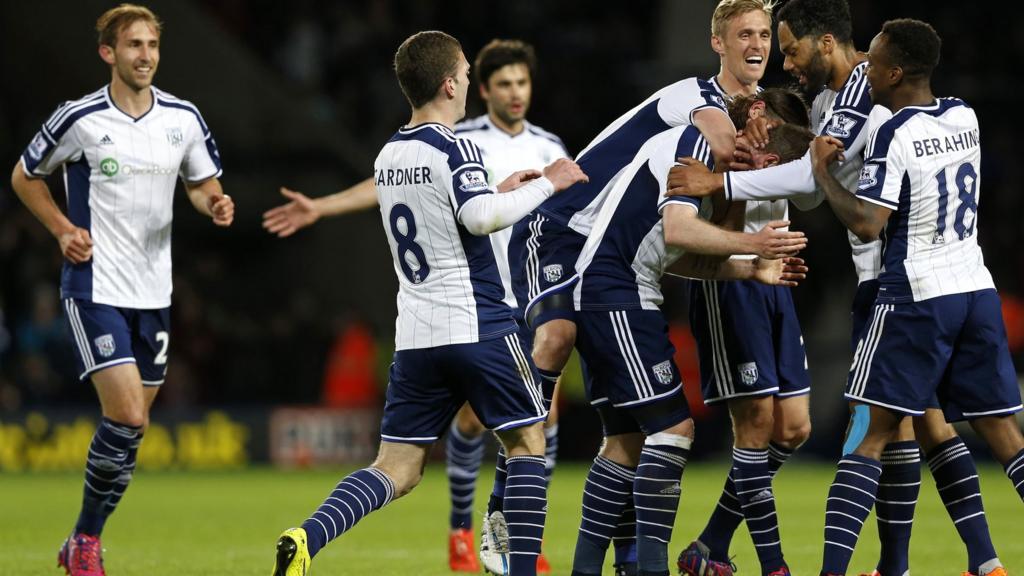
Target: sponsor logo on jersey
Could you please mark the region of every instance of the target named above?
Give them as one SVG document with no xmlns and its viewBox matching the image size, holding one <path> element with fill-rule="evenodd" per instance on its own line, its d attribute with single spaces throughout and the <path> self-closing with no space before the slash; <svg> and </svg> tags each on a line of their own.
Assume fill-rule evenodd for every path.
<svg viewBox="0 0 1024 576">
<path fill-rule="evenodd" d="M 487 188 L 487 176 L 482 170 L 468 170 L 460 174 L 459 178 L 461 183 L 459 187 L 463 192 L 473 192 L 482 191 Z"/>
<path fill-rule="evenodd" d="M 100 139 L 101 140 L 97 143 L 102 146 L 113 145 L 114 143 L 112 139 L 107 135 L 106 134 Z"/>
<path fill-rule="evenodd" d="M 837 138 L 848 138 L 851 134 L 857 122 L 856 120 L 842 113 L 835 113 L 832 117 L 826 129 L 826 133 Z"/>
<path fill-rule="evenodd" d="M 865 164 L 862 169 L 861 173 L 858 180 L 858 189 L 861 190 L 869 189 L 877 185 L 878 181 L 877 178 L 877 174 L 879 166 L 876 164 Z"/>
<path fill-rule="evenodd" d="M 37 161 L 41 159 L 46 150 L 48 143 L 42 133 L 38 132 L 31 142 L 28 149 L 28 153 L 31 158 Z"/>
<path fill-rule="evenodd" d="M 661 384 L 666 385 L 671 383 L 673 378 L 673 371 L 671 366 L 671 362 L 666 360 L 666 361 L 660 363 L 653 366 L 652 370 L 656 378 Z"/>
<path fill-rule="evenodd" d="M 552 264 L 544 267 L 543 270 L 544 277 L 547 282 L 552 283 L 558 281 L 562 276 L 563 272 L 563 268 L 561 264 Z"/>
<path fill-rule="evenodd" d="M 104 334 L 94 339 L 94 342 L 100 355 L 106 358 L 112 356 L 116 348 L 114 339 L 111 334 Z"/>
<path fill-rule="evenodd" d="M 115 158 L 108 157 L 101 160 L 100 165 L 100 169 L 103 174 L 109 177 L 113 177 L 118 173 L 119 169 L 119 164 Z"/>
<path fill-rule="evenodd" d="M 179 127 L 172 127 L 166 129 L 166 133 L 167 139 L 171 146 L 176 148 L 181 146 L 184 140 L 182 132 Z"/>
<path fill-rule="evenodd" d="M 750 362 L 746 363 L 737 364 L 737 369 L 744 385 L 751 386 L 757 382 L 759 375 L 758 369 L 755 362 Z"/>
</svg>

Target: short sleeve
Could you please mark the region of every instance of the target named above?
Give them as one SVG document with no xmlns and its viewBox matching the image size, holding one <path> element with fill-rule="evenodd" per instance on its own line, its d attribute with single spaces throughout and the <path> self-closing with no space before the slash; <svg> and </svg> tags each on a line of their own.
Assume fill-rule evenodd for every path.
<svg viewBox="0 0 1024 576">
<path fill-rule="evenodd" d="M 220 176 L 223 172 L 218 148 L 212 134 L 198 110 L 190 106 L 188 110 L 194 113 L 188 135 L 177 135 L 187 139 L 188 144 L 179 173 L 180 177 L 187 182 L 198 182 Z"/>
<path fill-rule="evenodd" d="M 456 138 L 449 153 L 448 162 L 452 176 L 451 191 L 450 189 L 451 199 L 457 215 L 462 206 L 470 199 L 478 195 L 494 193 L 494 190 L 488 184 L 488 175 L 483 163 L 483 157 L 479 147 L 467 139 L 461 138 Z"/>
<path fill-rule="evenodd" d="M 895 210 L 899 207 L 899 201 L 906 169 L 905 156 L 891 121 L 881 126 L 868 146 L 865 162 L 858 180 L 857 196 L 867 201 Z"/>
<path fill-rule="evenodd" d="M 710 147 L 697 128 L 693 126 L 686 126 L 681 132 L 678 138 L 668 140 L 654 151 L 648 163 L 650 170 L 658 183 L 659 193 L 657 197 L 659 215 L 666 206 L 673 203 L 689 205 L 699 212 L 701 204 L 701 198 L 687 196 L 663 196 L 667 189 L 668 175 L 671 168 L 677 164 L 676 157 L 692 157 L 704 163 L 709 169 L 714 170 L 714 161 L 710 151 Z"/>
<path fill-rule="evenodd" d="M 669 86 L 660 99 L 658 105 L 658 112 L 661 117 L 668 125 L 673 127 L 688 124 L 693 124 L 693 114 L 700 110 L 709 108 L 720 110 L 723 114 L 727 114 L 725 103 L 722 97 L 712 83 L 706 80 L 695 78 L 689 78 Z"/>
<path fill-rule="evenodd" d="M 76 132 L 73 128 L 75 122 L 82 114 L 70 110 L 70 103 L 65 103 L 59 107 L 41 127 L 22 154 L 23 170 L 31 177 L 45 177 L 66 162 L 78 160 L 82 155 L 82 149 Z"/>
</svg>

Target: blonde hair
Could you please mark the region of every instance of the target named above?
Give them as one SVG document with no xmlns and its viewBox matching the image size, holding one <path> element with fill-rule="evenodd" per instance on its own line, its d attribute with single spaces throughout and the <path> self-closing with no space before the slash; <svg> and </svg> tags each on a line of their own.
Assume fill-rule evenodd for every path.
<svg viewBox="0 0 1024 576">
<path fill-rule="evenodd" d="M 96 23 L 96 30 L 98 34 L 98 44 L 115 47 L 119 32 L 139 20 L 146 21 L 154 27 L 158 37 L 162 31 L 162 23 L 154 13 L 146 7 L 138 5 L 125 3 L 104 12 L 98 19 Z"/>
<path fill-rule="evenodd" d="M 725 30 L 728 21 L 734 17 L 744 14 L 751 11 L 762 11 L 767 15 L 770 22 L 773 11 L 777 3 L 776 0 L 720 0 L 713 14 L 711 25 L 711 32 L 713 36 L 722 36 Z"/>
</svg>

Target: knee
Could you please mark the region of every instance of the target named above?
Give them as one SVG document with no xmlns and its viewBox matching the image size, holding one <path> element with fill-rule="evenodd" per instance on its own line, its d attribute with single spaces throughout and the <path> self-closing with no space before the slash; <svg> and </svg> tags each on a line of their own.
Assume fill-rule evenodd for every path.
<svg viewBox="0 0 1024 576">
<path fill-rule="evenodd" d="M 468 438 L 476 438 L 483 434 L 485 430 L 483 425 L 472 410 L 464 409 L 457 414 L 455 426 L 461 435 Z"/>
<path fill-rule="evenodd" d="M 655 434 L 648 435 L 648 440 L 652 437 L 662 434 L 683 437 L 689 439 L 692 443 L 695 433 L 695 426 L 692 418 L 686 418 L 686 419 Z"/>
<path fill-rule="evenodd" d="M 503 445 L 507 456 L 523 456 L 527 455 L 544 456 L 546 440 L 542 423 L 538 422 L 527 426 L 497 433 Z"/>
<path fill-rule="evenodd" d="M 773 438 L 774 442 L 790 449 L 795 449 L 807 441 L 811 433 L 812 428 L 810 420 L 811 419 L 807 418 L 797 422 L 782 422 L 777 427 L 777 431 Z"/>
<path fill-rule="evenodd" d="M 370 466 L 376 469 L 383 473 L 391 480 L 394 485 L 395 492 L 394 499 L 399 498 L 411 492 L 420 482 L 423 476 L 423 468 L 409 465 L 389 465 L 382 462 L 378 461 Z"/>
<path fill-rule="evenodd" d="M 149 422 L 148 414 L 143 409 L 133 409 L 129 407 L 123 407 L 116 409 L 105 411 L 104 415 L 109 419 L 122 425 L 140 429 L 144 432 L 148 428 Z"/>
<path fill-rule="evenodd" d="M 605 438 L 600 450 L 599 455 L 618 464 L 628 467 L 634 468 L 638 465 L 645 438 L 642 433 L 628 433 L 626 434 L 619 434 Z"/>
<path fill-rule="evenodd" d="M 532 355 L 535 362 L 542 367 L 549 368 L 552 363 L 564 363 L 572 352 L 576 337 L 576 327 L 574 323 L 566 320 L 556 320 L 544 324 L 536 331 Z"/>
</svg>

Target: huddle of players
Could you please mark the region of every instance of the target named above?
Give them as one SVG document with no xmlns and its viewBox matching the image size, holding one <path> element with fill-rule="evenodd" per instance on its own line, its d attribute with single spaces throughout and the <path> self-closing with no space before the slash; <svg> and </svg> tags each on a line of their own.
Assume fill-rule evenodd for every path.
<svg viewBox="0 0 1024 576">
<path fill-rule="evenodd" d="M 681 553 L 676 565 L 687 575 L 733 574 L 727 554 L 733 531 L 746 520 L 765 576 L 790 574 L 782 554 L 771 482 L 777 470 L 810 433 L 806 397 L 809 387 L 803 344 L 788 290 L 807 270 L 793 255 L 807 243 L 801 233 L 786 231 L 787 198 L 805 210 L 826 199 L 849 230 L 860 286 L 854 308 L 856 353 L 847 396 L 851 401 L 851 431 L 828 502 L 823 574 L 844 574 L 863 520 L 877 499 L 883 549 L 878 574 L 908 573 L 909 532 L 920 478 L 917 431 L 945 503 L 968 548 L 971 574 L 998 574 L 1003 570 L 992 548 L 970 456 L 944 419 L 968 418 L 992 445 L 1019 492 L 1024 468 L 1024 442 L 1010 415 L 1021 409 L 994 290 L 976 243 L 978 148 L 976 118 L 962 100 L 933 98 L 928 80 L 938 60 L 939 36 L 924 22 L 897 19 L 886 24 L 867 56 L 853 49 L 847 3 L 792 0 L 779 12 L 779 39 L 785 66 L 815 100 L 810 113 L 791 91 L 757 88 L 770 49 L 772 4 L 754 0 L 722 0 L 712 23 L 712 47 L 721 55 L 722 72 L 709 80 L 689 78 L 662 89 L 606 127 L 576 158 L 575 171 L 562 159 L 539 171 L 516 173 L 493 188 L 482 161 L 503 151 L 479 148 L 453 133 L 411 122 L 384 148 L 375 168 L 377 193 L 399 275 L 399 331 L 406 313 L 421 319 L 402 294 L 427 294 L 431 256 L 415 250 L 416 233 L 407 190 L 389 178 L 417 155 L 398 146 L 425 131 L 420 143 L 447 155 L 443 194 L 446 224 L 463 242 L 467 267 L 480 283 L 491 263 L 477 259 L 470 236 L 512 226 L 507 265 L 524 268 L 510 279 L 521 313 L 518 339 L 498 330 L 485 337 L 479 286 L 467 341 L 477 344 L 504 336 L 520 380 L 501 383 L 477 373 L 472 387 L 532 385 L 534 410 L 550 407 L 550 392 L 574 345 L 586 366 L 588 397 L 603 419 L 605 440 L 586 480 L 573 574 L 600 574 L 608 544 L 616 541 L 616 573 L 667 574 L 667 553 L 693 431 L 660 304 L 660 278 L 667 272 L 698 279 L 691 284 L 691 322 L 699 343 L 704 402 L 728 402 L 736 436 L 733 464 L 718 507 L 700 537 Z M 509 458 L 498 464 L 504 499 L 485 516 L 480 553 L 486 569 L 497 574 L 533 574 L 540 549 L 546 482 L 538 445 L 512 456 L 507 424 L 485 398 L 455 382 L 447 384 L 446 415 L 465 399 L 502 440 Z M 389 441 L 435 440 L 449 421 L 408 429 L 405 436 L 388 435 L 388 422 L 414 402 L 397 390 L 394 368 L 382 436 Z M 462 57 L 457 41 L 437 31 L 409 37 L 396 56 L 396 71 L 416 117 L 421 108 L 402 79 L 402 56 L 440 44 Z M 305 532 L 286 531 L 279 543 L 277 574 L 306 561 Z M 944 342 L 917 342 L 908 326 L 922 318 L 938 323 Z M 431 92 L 461 115 L 457 82 Z M 936 164 L 928 179 L 906 166 L 923 152 Z M 934 223 L 924 245 L 920 221 Z M 440 342 L 424 337 L 420 351 Z M 947 192 L 954 177 L 959 195 Z M 518 420 L 534 423 L 532 411 Z"/>
<path fill-rule="evenodd" d="M 268 213 L 267 228 L 284 236 L 324 215 L 379 204 L 399 283 L 395 349 L 376 462 L 344 478 L 301 527 L 289 529 L 279 538 L 274 575 L 303 576 L 316 553 L 368 514 L 415 488 L 430 447 L 459 416 L 495 431 L 503 446 L 481 539 L 481 559 L 489 572 L 516 575 L 537 573 L 552 455 L 545 429 L 556 383 L 574 346 L 587 366 L 587 395 L 602 419 L 605 441 L 587 476 L 573 574 L 600 574 L 607 548 L 614 541 L 616 574 L 668 574 L 668 549 L 694 430 L 662 314 L 660 282 L 666 272 L 691 278 L 691 323 L 698 341 L 704 402 L 727 402 L 734 423 L 733 463 L 718 506 L 701 535 L 680 554 L 676 566 L 687 575 L 729 575 L 728 545 L 739 523 L 746 520 L 764 576 L 791 574 L 782 553 L 771 481 L 809 432 L 807 366 L 789 288 L 803 278 L 804 234 L 787 230 L 788 201 L 806 210 L 825 200 L 848 229 L 860 284 L 854 306 L 854 356 L 846 396 L 851 402 L 850 432 L 827 503 L 823 574 L 844 575 L 864 520 L 876 503 L 883 547 L 876 574 L 907 574 L 908 548 L 923 447 L 939 492 L 968 550 L 969 574 L 1005 575 L 990 541 L 973 461 L 947 420 L 967 419 L 991 446 L 1018 492 L 1024 494 L 1024 440 L 1012 417 L 1022 406 L 993 284 L 977 243 L 980 145 L 976 115 L 961 99 L 933 97 L 929 84 L 941 43 L 931 26 L 916 20 L 888 21 L 864 55 L 852 46 L 849 9 L 844 0 L 791 0 L 778 13 L 778 37 L 786 68 L 815 99 L 810 112 L 793 91 L 758 88 L 771 47 L 773 3 L 762 0 L 721 0 L 712 21 L 712 47 L 720 55 L 721 71 L 710 79 L 688 78 L 667 86 L 610 124 L 577 157 L 506 172 L 500 180 L 488 167 L 512 156 L 523 133 L 545 140 L 544 161 L 564 155 L 559 140 L 522 119 L 529 101 L 483 78 L 495 100 L 512 93 L 505 111 L 462 124 L 471 69 L 457 40 L 441 32 L 422 32 L 407 39 L 395 55 L 395 70 L 413 116 L 380 151 L 371 180 L 321 206 L 289 190 L 290 204 Z M 126 5 L 100 17 L 100 54 L 113 70 L 111 86 L 57 110 L 27 150 L 11 179 L 16 193 L 55 234 L 69 262 L 62 291 L 83 374 L 97 385 L 105 417 L 90 450 L 82 515 L 57 560 L 69 574 L 103 574 L 99 532 L 129 482 L 148 411 L 165 371 L 169 293 L 169 199 L 176 173 L 184 176 L 193 205 L 220 225 L 230 225 L 234 205 L 219 187 L 220 159 L 211 135 L 194 106 L 150 87 L 159 57 L 160 22 L 145 8 Z M 163 199 L 151 236 L 165 263 L 145 286 L 120 283 L 105 207 L 127 193 L 131 207 L 148 190 Z M 138 169 L 113 157 L 138 136 L 168 147 L 174 166 Z M 69 218 L 61 217 L 40 178 L 63 163 L 69 172 Z M 157 296 L 120 293 L 132 286 Z M 164 176 L 157 187 L 138 178 Z"/>
</svg>

